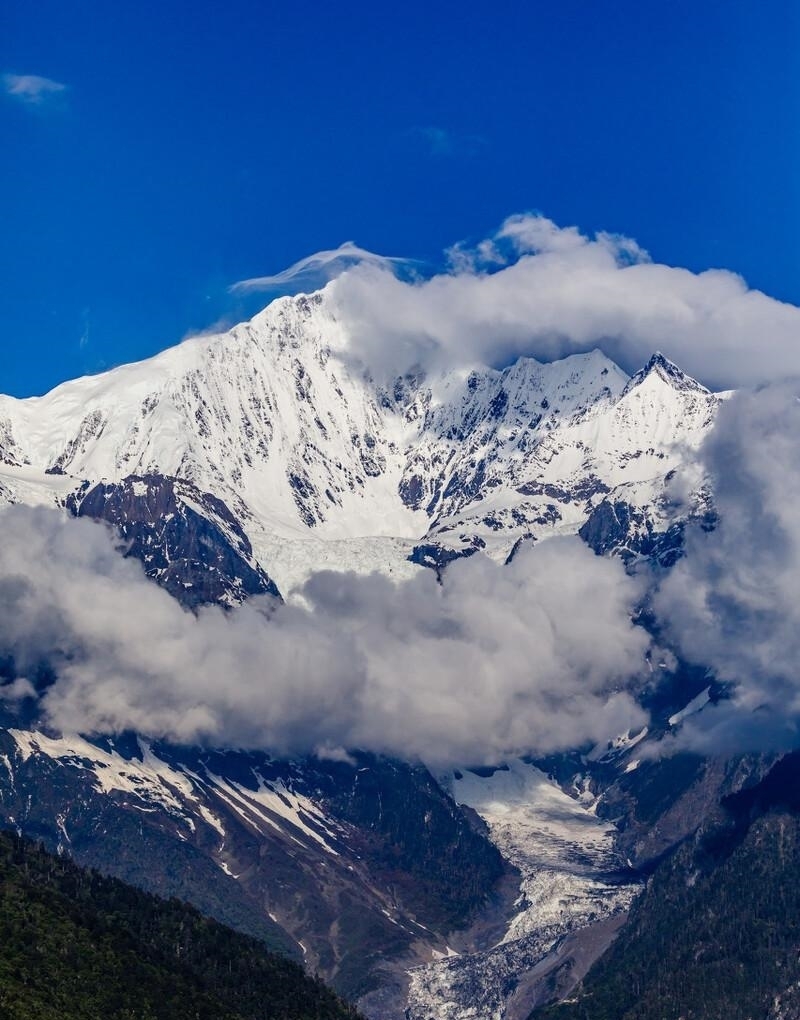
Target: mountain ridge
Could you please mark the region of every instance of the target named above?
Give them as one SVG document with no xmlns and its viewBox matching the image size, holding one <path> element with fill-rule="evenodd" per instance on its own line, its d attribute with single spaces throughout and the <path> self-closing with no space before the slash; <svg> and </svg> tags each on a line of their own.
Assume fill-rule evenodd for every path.
<svg viewBox="0 0 800 1020">
<path fill-rule="evenodd" d="M 253 559 L 284 595 L 294 590 L 318 564 L 336 569 L 381 570 L 401 579 L 420 568 L 415 546 L 432 545 L 458 553 L 474 547 L 503 562 L 520 539 L 577 533 L 603 499 L 615 499 L 645 511 L 657 532 L 666 532 L 679 514 L 666 496 L 666 478 L 689 458 L 712 424 L 720 399 L 658 353 L 631 379 L 598 349 L 546 363 L 523 357 L 503 369 L 474 368 L 425 377 L 419 372 L 406 374 L 389 387 L 378 385 L 349 358 L 346 332 L 324 292 L 276 300 L 254 318 L 220 335 L 191 339 L 148 360 L 63 384 L 48 394 L 23 400 L 0 396 L 0 501 L 62 504 L 80 486 L 153 476 L 178 479 L 224 503 L 252 546 Z"/>
</svg>

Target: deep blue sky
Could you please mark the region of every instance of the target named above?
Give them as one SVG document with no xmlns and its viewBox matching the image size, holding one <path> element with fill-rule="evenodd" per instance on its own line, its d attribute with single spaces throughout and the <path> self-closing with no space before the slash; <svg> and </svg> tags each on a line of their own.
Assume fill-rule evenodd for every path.
<svg viewBox="0 0 800 1020">
<path fill-rule="evenodd" d="M 278 271 L 303 256 L 351 239 L 377 252 L 436 261 L 453 241 L 482 238 L 511 213 L 537 209 L 561 224 L 630 234 L 658 260 L 697 269 L 720 265 L 742 273 L 752 286 L 800 304 L 800 6 L 793 0 L 529 0 L 492 3 L 315 3 L 33 0 L 6 0 L 0 7 L 0 75 L 39 75 L 67 87 L 26 102 L 7 78 L 0 99 L 0 267 L 1 391 L 23 396 L 43 391 L 62 379 L 153 353 L 217 319 L 255 311 L 235 305 L 225 289 L 236 280 Z"/>
</svg>

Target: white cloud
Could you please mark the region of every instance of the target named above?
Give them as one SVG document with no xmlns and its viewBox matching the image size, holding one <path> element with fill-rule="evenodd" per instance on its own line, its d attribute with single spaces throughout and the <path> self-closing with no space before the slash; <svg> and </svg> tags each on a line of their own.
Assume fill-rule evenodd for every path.
<svg viewBox="0 0 800 1020">
<path fill-rule="evenodd" d="M 549 751 L 608 739 L 646 721 L 624 685 L 641 670 L 648 637 L 630 623 L 630 611 L 641 590 L 616 561 L 597 558 L 577 539 L 555 540 L 521 552 L 507 569 L 479 556 L 451 565 L 441 587 L 429 571 L 399 586 L 385 577 L 322 573 L 312 578 L 303 592 L 310 609 L 256 601 L 230 614 L 208 607 L 196 618 L 144 578 L 138 564 L 121 558 L 104 528 L 50 511 L 13 507 L 0 512 L 0 652 L 13 654 L 23 677 L 44 656 L 56 665 L 59 678 L 42 699 L 49 722 L 60 728 L 87 732 L 129 729 L 171 740 L 300 752 L 317 748 L 329 756 L 355 746 L 441 764 L 454 761 L 491 762 L 509 754 Z"/>
<path fill-rule="evenodd" d="M 20 75 L 7 73 L 3 75 L 3 81 L 6 93 L 22 102 L 31 105 L 40 105 L 63 93 L 68 88 L 65 84 L 37 75 Z"/>
<path fill-rule="evenodd" d="M 797 744 L 800 737 L 800 455 L 800 383 L 785 383 L 735 395 L 720 410 L 717 422 L 702 451 L 702 463 L 712 483 L 720 524 L 709 534 L 699 529 L 689 532 L 687 554 L 661 586 L 653 604 L 668 633 L 687 658 L 711 667 L 719 679 L 732 685 L 732 699 L 703 712 L 684 725 L 679 745 L 708 750 L 741 750 Z"/>
<path fill-rule="evenodd" d="M 631 372 L 640 368 L 657 348 L 710 386 L 730 387 L 769 381 L 800 373 L 800 309 L 750 289 L 738 275 L 718 268 L 699 273 L 652 262 L 635 241 L 603 232 L 590 239 L 574 227 L 561 228 L 539 215 L 511 217 L 494 236 L 473 247 L 457 246 L 450 251 L 450 270 L 424 280 L 400 280 L 382 264 L 365 260 L 330 284 L 331 297 L 352 338 L 351 354 L 378 375 L 396 375 L 418 364 L 433 371 L 455 365 L 504 364 L 523 354 L 547 360 L 599 347 Z"/>
<path fill-rule="evenodd" d="M 310 291 L 316 290 L 345 271 L 358 265 L 365 265 L 393 272 L 396 267 L 410 265 L 410 260 L 377 255 L 348 240 L 336 249 L 321 251 L 302 259 L 277 274 L 239 281 L 230 286 L 229 291 L 235 294 L 247 294 L 257 292 L 272 292 L 293 293 L 301 290 Z"/>
</svg>

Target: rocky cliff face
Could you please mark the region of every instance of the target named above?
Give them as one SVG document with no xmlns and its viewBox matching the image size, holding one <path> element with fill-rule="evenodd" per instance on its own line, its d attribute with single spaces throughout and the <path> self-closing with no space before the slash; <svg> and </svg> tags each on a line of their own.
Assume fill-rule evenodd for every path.
<svg viewBox="0 0 800 1020">
<path fill-rule="evenodd" d="M 361 754 L 346 761 L 317 760 L 275 761 L 265 754 L 196 751 L 149 744 L 131 735 L 94 741 L 10 726 L 0 732 L 0 821 L 60 851 L 156 893 L 187 899 L 219 919 L 292 953 L 350 997 L 363 997 L 379 986 L 388 1015 L 401 1015 L 405 969 L 445 949 L 445 933 L 468 922 L 485 904 L 508 867 L 485 833 L 461 811 L 424 768 Z"/>
<path fill-rule="evenodd" d="M 146 573 L 189 609 L 205 604 L 234 605 L 253 595 L 265 594 L 280 598 L 276 585 L 254 559 L 251 545 L 239 523 L 222 500 L 208 493 L 201 492 L 189 482 L 160 475 L 150 475 L 143 477 L 132 476 L 117 482 L 86 483 L 66 498 L 66 507 L 73 515 L 110 523 L 122 539 L 124 555 L 136 558 L 143 564 Z"/>
</svg>

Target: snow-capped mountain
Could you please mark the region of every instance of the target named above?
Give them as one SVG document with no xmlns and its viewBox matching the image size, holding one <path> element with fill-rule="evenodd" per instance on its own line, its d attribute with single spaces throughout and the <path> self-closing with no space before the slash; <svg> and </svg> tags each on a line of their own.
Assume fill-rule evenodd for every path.
<svg viewBox="0 0 800 1020">
<path fill-rule="evenodd" d="M 714 512 L 701 479 L 688 467 L 674 493 L 672 483 L 712 425 L 720 399 L 658 353 L 632 378 L 598 350 L 546 364 L 525 357 L 503 369 L 480 367 L 427 376 L 417 369 L 387 384 L 373 378 L 351 356 L 349 337 L 326 292 L 278 300 L 250 321 L 222 334 L 189 340 L 147 361 L 64 384 L 41 398 L 0 398 L 0 502 L 53 506 L 115 526 L 125 554 L 140 559 L 146 573 L 192 610 L 206 602 L 231 606 L 257 593 L 292 599 L 294 588 L 319 568 L 385 572 L 398 579 L 479 551 L 505 563 L 523 542 L 577 532 L 596 552 L 673 562 L 687 517 Z M 513 1018 L 573 983 L 613 936 L 638 885 L 638 876 L 619 855 L 617 818 L 636 831 L 635 804 L 651 773 L 624 741 L 608 761 L 583 759 L 558 782 L 529 763 L 513 762 L 487 774 L 464 769 L 436 782 L 426 769 L 365 754 L 287 762 L 236 751 L 214 753 L 150 744 L 131 734 L 111 740 L 45 732 L 0 705 L 0 821 L 155 891 L 188 897 L 223 920 L 261 936 L 282 939 L 376 1020 Z M 657 846 L 661 852 L 688 831 L 676 822 Z M 678 689 L 670 720 L 698 693 Z M 0 662 L 0 683 L 16 679 L 12 663 Z"/>
<path fill-rule="evenodd" d="M 598 350 L 546 364 L 523 358 L 502 371 L 485 368 L 426 377 L 412 372 L 388 386 L 377 383 L 349 357 L 347 333 L 325 293 L 276 300 L 252 320 L 226 333 L 189 340 L 147 361 L 66 383 L 44 396 L 22 400 L 0 397 L 0 498 L 8 501 L 57 503 L 86 483 L 120 484 L 124 479 L 161 476 L 180 479 L 225 505 L 252 546 L 252 557 L 285 594 L 317 568 L 378 569 L 402 576 L 452 555 L 479 549 L 504 560 L 520 539 L 576 532 L 595 515 L 595 530 L 608 543 L 608 518 L 618 521 L 620 504 L 641 514 L 615 542 L 638 550 L 629 532 L 642 532 L 641 510 L 651 532 L 666 533 L 675 516 L 664 483 L 710 427 L 719 399 L 658 354 L 632 379 Z"/>
</svg>

